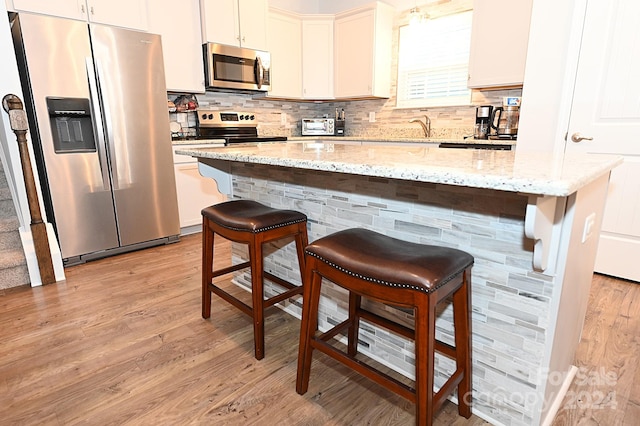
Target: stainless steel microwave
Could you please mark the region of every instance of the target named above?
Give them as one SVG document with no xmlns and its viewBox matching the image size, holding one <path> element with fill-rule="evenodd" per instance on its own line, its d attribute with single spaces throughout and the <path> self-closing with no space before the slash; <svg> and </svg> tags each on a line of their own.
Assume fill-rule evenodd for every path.
<svg viewBox="0 0 640 426">
<path fill-rule="evenodd" d="M 269 52 L 255 50 L 214 43 L 207 43 L 203 44 L 206 89 L 218 90 L 263 91 L 270 91 L 271 73 L 271 61 Z"/>
</svg>

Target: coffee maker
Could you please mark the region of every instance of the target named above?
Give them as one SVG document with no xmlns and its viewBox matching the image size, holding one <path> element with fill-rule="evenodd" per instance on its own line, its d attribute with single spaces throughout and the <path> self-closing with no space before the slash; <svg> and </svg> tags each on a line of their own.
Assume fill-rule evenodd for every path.
<svg viewBox="0 0 640 426">
<path fill-rule="evenodd" d="M 491 126 L 496 132 L 496 136 L 499 138 L 513 138 L 517 137 L 519 117 L 519 106 L 513 105 L 509 106 L 504 106 L 495 108 L 491 122 Z"/>
<path fill-rule="evenodd" d="M 476 118 L 474 132 L 474 139 L 488 139 L 490 133 L 491 127 L 491 123 L 493 106 L 489 105 L 481 106 L 476 108 Z"/>
</svg>

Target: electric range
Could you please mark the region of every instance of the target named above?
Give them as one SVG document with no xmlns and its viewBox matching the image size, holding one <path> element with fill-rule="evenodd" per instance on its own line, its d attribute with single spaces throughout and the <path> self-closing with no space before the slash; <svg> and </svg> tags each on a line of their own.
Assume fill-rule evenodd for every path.
<svg viewBox="0 0 640 426">
<path fill-rule="evenodd" d="M 284 141 L 288 140 L 286 136 L 258 136 L 256 114 L 249 112 L 244 112 L 222 111 L 199 108 L 197 112 L 198 123 L 196 140 L 218 140 L 223 139 L 227 145 L 246 143 L 258 143 Z"/>
</svg>

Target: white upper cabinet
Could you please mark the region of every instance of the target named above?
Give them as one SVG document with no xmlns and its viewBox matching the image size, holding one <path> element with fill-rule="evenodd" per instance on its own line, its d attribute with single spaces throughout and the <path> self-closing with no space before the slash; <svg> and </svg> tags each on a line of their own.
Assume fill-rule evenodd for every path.
<svg viewBox="0 0 640 426">
<path fill-rule="evenodd" d="M 468 87 L 476 88 L 523 86 L 531 14 L 532 0 L 475 0 L 474 4 L 470 54 Z"/>
<path fill-rule="evenodd" d="M 336 15 L 334 38 L 335 88 L 334 94 L 336 98 L 381 97 L 387 99 L 390 95 L 392 45 L 392 32 L 395 9 L 383 3 L 377 2 L 368 8 L 361 8 Z"/>
<path fill-rule="evenodd" d="M 28 0 L 13 0 L 13 6 L 16 11 L 25 11 L 80 20 L 86 20 L 92 22 L 146 31 L 148 27 L 147 16 L 147 0 Z"/>
<path fill-rule="evenodd" d="M 147 0 L 87 0 L 87 7 L 88 19 L 93 22 L 135 29 L 144 30 L 148 30 L 147 11 Z"/>
<path fill-rule="evenodd" d="M 306 99 L 334 99 L 334 60 L 333 49 L 334 21 L 333 16 L 327 17 L 320 15 L 304 15 L 302 25 L 302 97 Z"/>
<path fill-rule="evenodd" d="M 270 10 L 269 14 L 267 35 L 268 49 L 271 55 L 271 67 L 272 73 L 271 88 L 268 97 L 297 98 L 302 97 L 302 29 L 301 18 L 297 15 L 282 11 Z"/>
<path fill-rule="evenodd" d="M 153 0 L 149 8 L 148 18 L 149 22 L 149 31 L 161 35 L 165 68 L 165 74 L 167 90 L 174 92 L 205 93 L 202 45 L 201 38 L 199 0 Z"/>
<path fill-rule="evenodd" d="M 267 50 L 267 27 L 268 5 L 267 0 L 201 0 L 202 24 L 202 39 L 206 41 L 260 50 Z"/>
<path fill-rule="evenodd" d="M 39 0 L 13 0 L 13 10 L 18 11 L 24 11 L 73 19 L 82 20 L 86 20 L 86 2 L 82 0 L 59 0 L 55 1 Z M 10 6 L 11 0 L 7 1 L 7 7 L 9 10 Z"/>
</svg>

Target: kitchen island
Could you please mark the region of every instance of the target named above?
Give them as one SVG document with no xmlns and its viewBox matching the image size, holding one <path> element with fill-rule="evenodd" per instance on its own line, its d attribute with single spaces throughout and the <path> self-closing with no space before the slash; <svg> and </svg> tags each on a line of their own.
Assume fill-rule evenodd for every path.
<svg viewBox="0 0 640 426">
<path fill-rule="evenodd" d="M 429 146 L 367 146 L 316 140 L 312 141 L 217 148 L 202 148 L 178 151 L 198 158 L 200 173 L 217 181 L 220 191 L 234 198 L 254 199 L 277 208 L 297 209 L 309 215 L 309 241 L 345 228 L 363 227 L 408 241 L 454 247 L 468 252 L 476 258 L 472 271 L 473 413 L 497 424 L 516 425 L 550 423 L 577 369 L 572 364 L 585 314 L 610 170 L 622 161 L 617 156 L 554 156 L 537 153 L 520 154 L 512 151 L 442 149 Z M 364 323 L 360 343 L 361 350 L 408 377 L 413 377 L 413 343 Z M 299 283 L 293 244 L 273 249 L 265 268 Z M 320 328 L 326 329 L 345 318 L 346 299 L 330 286 L 321 305 Z M 447 307 L 438 316 L 437 338 L 453 344 L 451 309 Z M 436 357 L 436 385 L 440 386 L 455 367 L 447 357 Z M 409 324 L 410 312 L 374 305 L 370 306 Z M 296 300 L 283 308 L 298 317 L 300 304 Z M 245 277 L 239 279 L 240 284 L 249 287 Z"/>
</svg>

